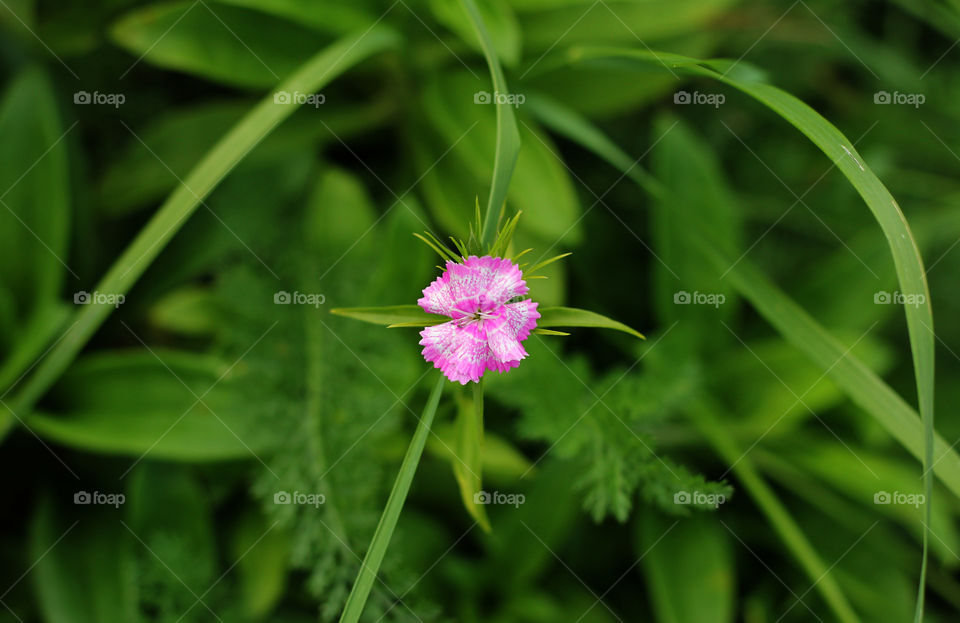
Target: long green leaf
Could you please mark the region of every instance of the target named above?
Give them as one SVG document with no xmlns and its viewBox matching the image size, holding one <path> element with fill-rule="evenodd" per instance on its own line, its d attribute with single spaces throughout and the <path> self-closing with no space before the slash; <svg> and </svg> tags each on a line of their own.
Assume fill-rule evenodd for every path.
<svg viewBox="0 0 960 623">
<path fill-rule="evenodd" d="M 340 623 L 356 623 L 360 618 L 390 541 L 409 490 L 418 464 L 424 448 L 446 379 L 440 375 L 427 401 L 415 432 L 402 463 L 395 483 L 362 564 L 360 572 L 347 600 Z"/>
<path fill-rule="evenodd" d="M 460 0 L 469 16 L 478 37 L 490 70 L 495 95 L 504 95 L 495 99 L 494 103 L 497 113 L 497 141 L 493 177 L 481 237 L 481 243 L 485 249 L 492 245 L 496 236 L 496 230 L 520 147 L 520 138 L 512 105 L 507 102 L 508 88 L 492 42 L 474 0 Z"/>
<path fill-rule="evenodd" d="M 562 327 L 587 327 L 611 329 L 621 331 L 645 340 L 643 335 L 634 329 L 620 322 L 608 318 L 600 314 L 591 311 L 567 307 L 547 307 L 539 310 L 542 317 L 537 321 L 537 328 Z"/>
<path fill-rule="evenodd" d="M 457 418 L 454 428 L 455 437 L 453 450 L 455 454 L 451 464 L 461 495 L 462 501 L 469 514 L 480 524 L 483 529 L 489 532 L 491 528 L 484 505 L 478 501 L 478 495 L 482 493 L 483 448 L 484 444 L 483 411 L 484 405 L 483 378 L 480 382 L 472 383 L 472 400 L 468 399 L 464 391 L 458 398 L 458 409 Z"/>
<path fill-rule="evenodd" d="M 117 260 L 95 288 L 100 293 L 125 294 L 204 199 L 249 151 L 298 107 L 275 103 L 272 93 L 263 100 L 211 149 L 163 205 Z M 363 59 L 394 44 L 397 36 L 391 31 L 377 27 L 338 41 L 314 56 L 278 87 L 278 91 L 312 93 Z M 9 407 L 14 413 L 29 410 L 64 370 L 114 308 L 108 305 L 90 304 L 83 306 L 60 341 L 41 362 Z"/>
<path fill-rule="evenodd" d="M 373 307 L 339 308 L 332 309 L 331 313 L 370 323 L 386 326 L 394 325 L 415 326 L 428 326 L 444 322 L 449 319 L 425 312 L 422 308 L 414 304 L 407 305 L 400 305 Z"/>
</svg>

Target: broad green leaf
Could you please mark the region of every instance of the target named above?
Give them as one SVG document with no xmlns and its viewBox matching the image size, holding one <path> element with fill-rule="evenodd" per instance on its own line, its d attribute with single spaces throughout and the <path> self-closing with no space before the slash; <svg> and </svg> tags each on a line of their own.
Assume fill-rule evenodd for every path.
<svg viewBox="0 0 960 623">
<path fill-rule="evenodd" d="M 636 44 L 638 39 L 648 43 L 690 32 L 704 30 L 707 23 L 733 4 L 735 0 L 648 0 L 643 2 L 616 0 L 599 4 L 581 0 L 522 0 L 512 5 L 518 14 L 527 50 L 546 51 L 561 41 L 565 47 L 580 43 Z"/>
<path fill-rule="evenodd" d="M 78 486 L 76 492 L 59 492 L 66 500 L 55 499 L 52 494 L 43 494 L 30 524 L 29 559 L 37 562 L 31 573 L 40 612 L 47 623 L 101 623 L 105 621 L 137 621 L 137 589 L 133 581 L 136 566 L 133 554 L 133 537 L 120 525 L 124 508 L 107 505 L 73 506 L 71 496 L 85 492 Z"/>
<path fill-rule="evenodd" d="M 703 147 L 699 139 L 688 126 L 678 120 L 663 116 L 654 123 L 653 135 L 658 141 L 652 153 L 654 176 L 673 191 L 657 199 L 650 216 L 657 258 L 654 264 L 653 306 L 662 324 L 679 320 L 685 329 L 697 335 L 697 347 L 703 350 L 725 343 L 731 337 L 725 332 L 716 332 L 718 322 L 726 322 L 737 313 L 737 301 L 735 289 L 721 278 L 725 270 L 703 261 L 697 252 L 696 245 L 686 234 L 687 223 L 696 221 L 725 248 L 741 249 L 741 211 L 724 179 L 720 164 L 712 151 Z M 700 296 L 708 304 L 686 304 L 691 298 Z"/>
<path fill-rule="evenodd" d="M 645 339 L 641 333 L 624 324 L 591 311 L 567 307 L 547 307 L 539 310 L 541 315 L 537 322 L 537 326 L 541 328 L 560 327 L 586 327 L 610 329 L 624 332 L 639 338 Z"/>
<path fill-rule="evenodd" d="M 197 165 L 116 261 L 97 286 L 97 291 L 124 295 L 132 286 L 203 200 L 252 148 L 293 112 L 295 107 L 276 104 L 270 94 L 224 136 Z M 313 93 L 358 62 L 394 44 L 397 37 L 390 31 L 374 28 L 336 42 L 309 60 L 293 75 L 279 86 L 281 91 Z M 15 395 L 11 407 L 14 411 L 28 411 L 53 383 L 114 308 L 101 305 L 85 305 L 61 340 L 38 365 L 20 392 Z"/>
<path fill-rule="evenodd" d="M 210 3 L 168 2 L 137 9 L 121 18 L 110 30 L 113 40 L 143 62 L 196 75 L 229 85 L 253 88 L 268 88 L 286 77 L 312 55 L 318 46 L 316 33 L 282 19 L 241 8 Z"/>
<path fill-rule="evenodd" d="M 485 430 L 483 434 L 483 442 L 481 450 L 483 474 L 493 480 L 505 483 L 512 483 L 525 476 L 537 473 L 530 460 L 507 439 Z M 432 455 L 451 462 L 458 460 L 453 452 L 458 432 L 455 425 L 442 424 L 435 427 L 435 435 L 428 440 L 427 451 Z"/>
<path fill-rule="evenodd" d="M 150 324 L 158 329 L 188 336 L 204 336 L 211 335 L 218 325 L 218 312 L 214 296 L 207 288 L 188 286 L 169 293 L 152 305 L 148 313 Z"/>
<path fill-rule="evenodd" d="M 250 620 L 261 620 L 273 610 L 286 588 L 290 545 L 289 540 L 281 528 L 275 524 L 271 524 L 253 508 L 245 510 L 239 517 L 231 538 L 230 546 L 232 559 L 237 561 L 237 572 L 243 613 Z"/>
<path fill-rule="evenodd" d="M 715 517 L 702 514 L 680 519 L 667 519 L 648 509 L 639 518 L 636 554 L 641 557 L 644 573 L 658 623 L 731 623 L 734 619 L 735 575 L 733 551 L 730 534 Z"/>
<path fill-rule="evenodd" d="M 357 177 L 345 170 L 336 168 L 331 168 L 321 172 L 310 196 L 304 232 L 308 242 L 319 249 L 327 245 L 347 245 L 360 244 L 375 222 L 376 218 L 374 207 L 365 187 Z"/>
<path fill-rule="evenodd" d="M 36 413 L 25 417 L 26 422 L 38 435 L 65 445 L 105 453 L 173 460 L 200 461 L 252 458 L 257 449 L 257 438 L 247 430 L 243 403 L 224 376 L 229 373 L 229 366 L 215 359 L 185 353 L 136 351 L 98 354 L 81 361 L 65 374 L 53 392 L 57 402 L 68 406 L 64 413 Z"/>
<path fill-rule="evenodd" d="M 346 308 L 332 308 L 331 313 L 348 317 L 370 323 L 384 325 L 427 326 L 444 322 L 449 319 L 445 317 L 427 313 L 417 305 L 397 305 L 393 306 Z"/>
<path fill-rule="evenodd" d="M 397 478 L 382 514 L 375 533 L 363 561 L 356 581 L 351 591 L 340 619 L 340 623 L 355 623 L 359 620 L 376 578 L 408 493 L 428 436 L 446 379 L 440 375 L 432 390 L 422 413 L 418 420 L 418 425 L 399 470 Z"/>
<path fill-rule="evenodd" d="M 495 156 L 492 180 L 487 208 L 483 220 L 483 229 L 481 233 L 481 244 L 485 247 L 489 247 L 495 239 L 498 222 L 506 200 L 511 177 L 520 151 L 520 142 L 513 105 L 506 98 L 510 93 L 490 37 L 474 0 L 460 0 L 468 15 L 479 40 L 490 71 L 494 93 L 505 96 L 495 101 L 497 123 Z"/>
<path fill-rule="evenodd" d="M 559 155 L 559 151 L 550 138 L 538 128 L 534 121 L 518 118 L 518 135 L 523 146 L 519 153 L 506 196 L 509 205 L 522 213 L 519 226 L 520 232 L 527 232 L 546 242 L 543 249 L 557 242 L 577 243 L 581 236 L 579 201 L 569 171 Z M 496 150 L 497 123 L 493 105 L 487 101 L 477 102 L 477 98 L 492 98 L 487 86 L 466 71 L 456 70 L 447 73 L 430 82 L 424 91 L 423 102 L 427 122 L 435 128 L 442 137 L 439 149 L 449 148 L 451 153 L 444 159 L 460 160 L 464 170 L 453 180 L 439 180 L 439 184 L 467 183 L 478 187 L 482 180 L 497 171 L 491 165 L 489 153 Z M 472 201 L 457 210 L 460 219 L 468 219 L 474 207 Z M 461 201 L 458 188 L 445 192 L 452 200 Z M 432 163 L 426 158 L 425 166 Z M 516 97 L 526 97 L 520 92 Z"/>
<path fill-rule="evenodd" d="M 316 0 L 306 3 L 299 0 L 214 0 L 214 10 L 218 4 L 238 6 L 288 19 L 321 32 L 340 36 L 352 31 L 364 29 L 376 20 L 376 15 L 364 9 L 363 4 L 351 3 L 343 3 L 336 0 Z"/>
<path fill-rule="evenodd" d="M 0 202 L 0 285 L 14 297 L 17 318 L 21 321 L 57 300 L 65 283 L 65 276 L 70 273 L 68 247 L 71 218 L 67 147 L 72 127 L 66 128 L 61 124 L 57 110 L 57 99 L 47 78 L 38 68 L 22 70 L 9 84 L 0 104 Z"/>
</svg>

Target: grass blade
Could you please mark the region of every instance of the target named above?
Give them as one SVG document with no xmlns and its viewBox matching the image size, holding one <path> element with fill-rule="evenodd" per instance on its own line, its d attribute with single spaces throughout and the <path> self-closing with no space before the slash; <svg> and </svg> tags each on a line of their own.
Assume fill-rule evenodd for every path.
<svg viewBox="0 0 960 623">
<path fill-rule="evenodd" d="M 498 59 L 488 32 L 481 17 L 474 0 L 461 0 L 479 39 L 490 71 L 495 94 L 504 96 L 494 98 L 497 116 L 497 138 L 493 177 L 485 216 L 483 220 L 483 229 L 480 233 L 480 241 L 483 248 L 487 249 L 494 243 L 500 216 L 507 195 L 507 191 L 520 148 L 520 139 L 513 108 L 507 101 L 508 88 Z"/>
<path fill-rule="evenodd" d="M 415 432 L 402 463 L 395 483 L 364 559 L 356 581 L 348 597 L 340 623 L 355 623 L 359 620 L 388 546 L 410 487 L 435 415 L 445 381 L 444 376 L 439 376 L 436 384 L 430 394 Z"/>
<path fill-rule="evenodd" d="M 165 202 L 96 286 L 96 291 L 114 294 L 125 294 L 205 198 L 244 157 L 256 145 L 298 107 L 287 105 L 277 105 L 272 93 L 266 97 L 211 149 Z M 397 37 L 389 30 L 372 28 L 362 33 L 341 39 L 308 60 L 299 70 L 278 86 L 278 91 L 312 93 L 358 62 L 394 43 Z M 61 374 L 114 308 L 109 305 L 89 304 L 81 307 L 64 336 L 42 361 L 11 404 L 13 413 L 29 410 Z"/>
</svg>

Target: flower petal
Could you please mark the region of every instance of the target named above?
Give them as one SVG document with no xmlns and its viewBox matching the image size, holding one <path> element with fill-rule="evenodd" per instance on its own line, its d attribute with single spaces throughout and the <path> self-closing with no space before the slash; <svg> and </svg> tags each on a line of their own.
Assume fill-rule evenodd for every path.
<svg viewBox="0 0 960 623">
<path fill-rule="evenodd" d="M 489 356 L 485 330 L 480 323 L 474 322 L 462 326 L 456 320 L 426 328 L 419 333 L 423 338 L 419 343 L 424 346 L 423 355 L 426 360 L 442 371 L 447 378 L 465 385 L 469 381 L 478 381 L 484 372 Z"/>
<path fill-rule="evenodd" d="M 514 363 L 513 367 L 522 359 L 526 357 L 527 353 L 520 342 L 528 338 L 530 333 L 536 326 L 536 320 L 541 316 L 537 310 L 538 303 L 529 300 L 503 305 L 496 313 L 495 317 L 484 321 L 486 329 L 487 341 L 494 362 L 501 364 Z M 504 371 L 501 367 L 491 365 L 488 361 L 487 368 Z"/>
<path fill-rule="evenodd" d="M 481 257 L 469 256 L 463 264 L 447 261 L 445 273 L 422 291 L 424 295 L 417 303 L 427 312 L 445 315 L 455 319 L 481 311 L 492 311 L 513 298 L 527 293 L 528 289 L 518 266 L 508 259 L 487 256 Z"/>
</svg>

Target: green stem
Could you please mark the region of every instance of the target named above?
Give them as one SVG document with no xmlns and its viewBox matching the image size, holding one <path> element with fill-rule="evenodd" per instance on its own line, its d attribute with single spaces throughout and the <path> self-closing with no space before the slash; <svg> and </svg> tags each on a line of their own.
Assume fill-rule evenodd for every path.
<svg viewBox="0 0 960 623">
<path fill-rule="evenodd" d="M 340 623 L 356 623 L 359 619 L 370 593 L 395 528 L 423 451 L 446 379 L 441 374 L 429 397 L 422 415 L 402 463 L 395 483 L 363 562 L 340 619 Z"/>
</svg>

